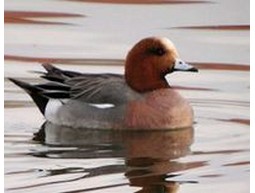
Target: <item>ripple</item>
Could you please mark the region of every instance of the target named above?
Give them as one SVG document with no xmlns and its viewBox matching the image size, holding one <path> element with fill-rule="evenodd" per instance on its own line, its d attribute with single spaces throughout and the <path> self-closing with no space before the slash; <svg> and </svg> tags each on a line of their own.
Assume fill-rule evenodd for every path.
<svg viewBox="0 0 255 193">
<path fill-rule="evenodd" d="M 57 18 L 62 17 L 60 18 L 67 17 L 85 17 L 84 15 L 76 14 L 65 13 L 51 12 L 44 12 L 26 11 L 5 11 L 4 14 L 4 21 L 5 23 L 20 24 L 59 24 L 57 25 L 63 24 L 67 24 L 69 23 L 59 22 L 53 22 L 49 21 L 35 20 L 37 18 Z"/>
<path fill-rule="evenodd" d="M 205 30 L 228 30 L 233 31 L 246 30 L 250 30 L 250 25 L 212 25 L 210 26 L 189 26 L 179 27 L 175 27 L 173 28 L 180 29 L 188 29 Z M 171 29 L 173 29 L 172 27 Z"/>
<path fill-rule="evenodd" d="M 124 64 L 124 60 L 116 59 L 99 59 L 79 58 L 58 58 L 40 57 L 36 57 L 22 56 L 5 54 L 4 57 L 5 60 L 15 61 L 26 62 L 50 63 L 61 64 L 72 64 L 93 65 L 106 65 L 123 66 Z M 222 63 L 218 63 L 198 62 L 189 62 L 197 68 L 199 69 L 214 70 L 222 70 L 243 71 L 250 71 L 250 66 L 247 64 L 240 64 Z"/>
<path fill-rule="evenodd" d="M 102 3 L 119 4 L 195 4 L 206 3 L 210 3 L 210 1 L 196 0 L 93 0 L 67 0 L 70 1 L 85 2 L 98 3 Z"/>
</svg>

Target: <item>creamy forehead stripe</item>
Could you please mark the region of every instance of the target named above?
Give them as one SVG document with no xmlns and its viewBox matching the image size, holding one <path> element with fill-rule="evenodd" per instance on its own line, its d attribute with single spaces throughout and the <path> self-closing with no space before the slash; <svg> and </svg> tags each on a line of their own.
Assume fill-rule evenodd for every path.
<svg viewBox="0 0 255 193">
<path fill-rule="evenodd" d="M 169 47 L 174 47 L 174 45 L 172 41 L 165 37 L 161 38 L 160 38 L 163 44 Z"/>
</svg>

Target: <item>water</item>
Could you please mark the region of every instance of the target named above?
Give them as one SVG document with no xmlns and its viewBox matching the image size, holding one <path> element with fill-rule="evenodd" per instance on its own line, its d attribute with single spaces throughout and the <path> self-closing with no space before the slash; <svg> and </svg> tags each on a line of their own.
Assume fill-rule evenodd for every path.
<svg viewBox="0 0 255 193">
<path fill-rule="evenodd" d="M 122 192 L 157 193 L 166 192 L 191 193 L 195 192 L 244 193 L 249 192 L 249 119 L 249 2 L 238 0 L 211 1 L 175 4 L 154 2 L 125 1 L 129 4 L 117 3 L 91 3 L 83 1 L 57 1 L 51 0 L 25 1 L 11 0 L 5 3 L 5 77 L 14 77 L 33 82 L 38 82 L 37 74 L 28 72 L 42 70 L 39 63 L 50 61 L 62 68 L 90 72 L 108 72 L 123 73 L 123 61 L 127 51 L 138 40 L 150 35 L 167 36 L 175 43 L 183 59 L 193 63 L 201 70 L 198 74 L 176 73 L 167 77 L 171 85 L 175 86 L 182 95 L 190 101 L 195 113 L 195 123 L 193 128 L 172 131 L 140 132 L 86 130 L 57 127 L 46 122 L 27 94 L 5 79 L 5 192 L 19 193 L 24 192 Z M 27 13 L 33 11 L 33 17 Z"/>
</svg>

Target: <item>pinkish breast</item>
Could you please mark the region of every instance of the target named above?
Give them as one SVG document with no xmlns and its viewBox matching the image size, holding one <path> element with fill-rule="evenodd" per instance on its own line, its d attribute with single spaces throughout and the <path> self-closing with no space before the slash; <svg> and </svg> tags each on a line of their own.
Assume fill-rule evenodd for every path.
<svg viewBox="0 0 255 193">
<path fill-rule="evenodd" d="M 169 89 L 161 89 L 151 92 L 147 93 L 143 99 L 135 101 L 131 101 L 127 106 L 125 118 L 124 123 L 126 128 L 133 129 L 153 129 L 157 130 L 164 129 L 172 129 L 188 127 L 192 126 L 193 122 L 193 112 L 192 108 L 188 102 L 182 96 L 172 89 L 168 88 Z"/>
</svg>

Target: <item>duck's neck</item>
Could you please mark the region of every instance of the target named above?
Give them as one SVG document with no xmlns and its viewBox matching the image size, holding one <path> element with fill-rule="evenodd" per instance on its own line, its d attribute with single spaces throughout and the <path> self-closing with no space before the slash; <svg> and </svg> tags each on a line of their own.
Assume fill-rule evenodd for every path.
<svg viewBox="0 0 255 193">
<path fill-rule="evenodd" d="M 165 75 L 160 76 L 154 72 L 155 73 L 151 72 L 139 71 L 137 70 L 136 72 L 133 68 L 130 72 L 128 69 L 126 69 L 125 74 L 125 78 L 128 85 L 133 89 L 138 92 L 147 92 L 152 91 L 158 89 L 164 88 L 168 88 L 170 87 L 165 78 Z"/>
</svg>

